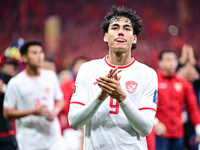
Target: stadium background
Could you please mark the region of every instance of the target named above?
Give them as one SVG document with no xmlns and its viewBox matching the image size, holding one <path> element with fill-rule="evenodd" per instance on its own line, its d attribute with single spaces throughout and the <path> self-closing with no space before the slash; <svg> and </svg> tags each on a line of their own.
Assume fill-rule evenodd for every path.
<svg viewBox="0 0 200 150">
<path fill-rule="evenodd" d="M 72 60 L 79 56 L 86 56 L 89 60 L 104 57 L 108 51 L 107 46 L 103 41 L 103 31 L 100 26 L 103 18 L 113 5 L 119 6 L 123 5 L 137 11 L 143 22 L 144 28 L 143 35 L 138 38 L 137 48 L 131 54 L 138 60 L 147 64 L 155 69 L 157 68 L 157 57 L 160 50 L 167 49 L 174 49 L 180 56 L 181 48 L 184 43 L 193 45 L 195 56 L 197 60 L 198 64 L 200 64 L 200 54 L 199 50 L 200 34 L 200 12 L 199 8 L 200 4 L 200 0 L 116 0 L 1 0 L 0 5 L 0 51 L 2 55 L 5 50 L 12 42 L 21 37 L 26 40 L 35 38 L 43 42 L 44 49 L 47 57 L 52 57 L 55 61 L 58 70 L 64 67 L 69 67 Z"/>
</svg>

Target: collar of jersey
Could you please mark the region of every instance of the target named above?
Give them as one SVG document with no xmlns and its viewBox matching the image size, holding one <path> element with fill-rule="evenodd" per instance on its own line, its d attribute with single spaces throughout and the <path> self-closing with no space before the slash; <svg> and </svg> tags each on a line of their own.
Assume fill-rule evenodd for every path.
<svg viewBox="0 0 200 150">
<path fill-rule="evenodd" d="M 32 78 L 36 78 L 40 76 L 41 74 L 41 70 L 39 70 L 39 74 L 37 75 L 29 75 L 26 70 L 25 68 L 24 71 L 24 72 L 27 77 Z"/>
<path fill-rule="evenodd" d="M 124 69 L 130 67 L 135 61 L 135 59 L 133 57 L 132 60 L 129 64 L 122 66 L 118 66 L 118 69 Z M 107 59 L 108 57 L 108 56 L 107 54 L 104 58 L 105 61 L 107 65 L 113 68 L 117 67 L 116 66 L 109 63 Z"/>
</svg>

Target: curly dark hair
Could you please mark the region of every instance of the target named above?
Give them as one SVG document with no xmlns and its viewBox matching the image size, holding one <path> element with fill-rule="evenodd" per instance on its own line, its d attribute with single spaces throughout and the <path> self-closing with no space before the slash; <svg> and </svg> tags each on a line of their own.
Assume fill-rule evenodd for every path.
<svg viewBox="0 0 200 150">
<path fill-rule="evenodd" d="M 133 34 L 139 36 L 140 32 L 141 34 L 143 30 L 143 25 L 141 20 L 139 16 L 136 15 L 136 11 L 133 11 L 130 9 L 125 8 L 124 6 L 118 7 L 113 6 L 110 10 L 110 14 L 109 12 L 104 18 L 104 20 L 101 25 L 101 26 L 103 29 L 104 34 L 108 32 L 108 29 L 110 24 L 113 20 L 114 19 L 118 20 L 118 17 L 124 17 L 130 20 L 132 24 L 133 30 Z M 136 46 L 134 43 L 132 46 L 132 49 L 135 49 L 136 47 Z"/>
</svg>

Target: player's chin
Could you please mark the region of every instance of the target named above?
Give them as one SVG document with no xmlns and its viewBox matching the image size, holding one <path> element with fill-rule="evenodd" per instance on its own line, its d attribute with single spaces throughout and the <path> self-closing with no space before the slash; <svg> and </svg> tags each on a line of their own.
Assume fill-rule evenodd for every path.
<svg viewBox="0 0 200 150">
<path fill-rule="evenodd" d="M 44 64 L 40 62 L 36 64 L 36 67 L 41 68 L 43 65 Z"/>
<path fill-rule="evenodd" d="M 119 46 L 121 47 L 117 47 L 113 50 L 116 52 L 124 52 L 130 49 L 127 48 L 129 47 L 123 46 Z"/>
</svg>

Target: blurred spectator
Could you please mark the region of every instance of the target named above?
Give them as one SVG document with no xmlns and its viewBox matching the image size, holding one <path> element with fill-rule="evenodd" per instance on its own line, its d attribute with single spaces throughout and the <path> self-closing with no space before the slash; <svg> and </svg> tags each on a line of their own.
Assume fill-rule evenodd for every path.
<svg viewBox="0 0 200 150">
<path fill-rule="evenodd" d="M 42 66 L 43 69 L 52 70 L 52 71 L 56 72 L 56 66 L 54 60 L 50 58 L 45 58 Z"/>
<path fill-rule="evenodd" d="M 4 62 L 2 67 L 1 70 L 2 72 L 13 77 L 14 76 L 18 74 L 19 70 L 18 66 L 18 62 L 13 60 L 9 60 Z"/>
<path fill-rule="evenodd" d="M 63 140 L 60 131 L 60 126 L 58 121 L 57 116 L 63 106 L 63 95 L 60 89 L 59 83 L 55 73 L 52 71 L 41 69 L 40 68 L 43 62 L 44 54 L 40 42 L 35 40 L 31 40 L 26 42 L 20 49 L 22 59 L 26 66 L 25 70 L 21 72 L 10 80 L 7 87 L 4 100 L 4 117 L 7 119 L 16 119 L 17 131 L 17 139 L 18 145 L 20 150 L 33 150 L 37 149 L 44 150 L 63 150 L 65 149 Z"/>
<path fill-rule="evenodd" d="M 6 90 L 6 86 L 8 82 L 11 78 L 12 77 L 1 72 L 0 73 L 0 124 L 0 149 L 3 150 L 17 150 L 18 146 L 17 147 L 17 142 L 15 136 L 15 130 L 14 132 L 12 121 L 10 120 L 5 119 L 3 115 L 3 106 L 4 94 Z"/>
<path fill-rule="evenodd" d="M 67 81 L 72 79 L 72 74 L 70 70 L 68 69 L 63 69 L 59 72 L 58 76 L 60 84 L 62 84 Z"/>
<path fill-rule="evenodd" d="M 84 57 L 79 57 L 75 59 L 72 64 L 71 69 L 70 69 L 72 73 L 73 79 L 75 79 L 79 69 L 82 64 L 88 60 Z"/>
<path fill-rule="evenodd" d="M 200 108 L 199 104 L 200 100 L 200 89 L 199 70 L 200 70 L 196 63 L 192 46 L 188 45 L 184 45 L 182 49 L 181 58 L 180 56 L 179 63 L 179 69 L 178 71 L 180 76 L 184 77 L 185 78 L 192 84 L 196 94 L 198 105 L 199 110 Z M 195 130 L 192 125 L 191 120 L 188 115 L 187 110 L 184 109 L 183 115 L 184 127 L 185 134 L 184 137 L 184 146 L 189 150 L 198 150 L 198 145 L 199 144 L 195 143 Z"/>
<path fill-rule="evenodd" d="M 158 74 L 158 96 L 157 113 L 156 115 L 157 119 L 154 127 L 156 136 L 156 150 L 183 150 L 184 144 L 183 138 L 184 132 L 183 124 L 181 115 L 182 113 L 184 103 L 185 103 L 192 122 L 195 128 L 196 134 L 197 135 L 195 141 L 200 143 L 200 119 L 198 107 L 196 97 L 193 89 L 191 85 L 188 81 L 183 78 L 177 76 L 176 70 L 178 63 L 177 57 L 174 51 L 169 50 L 165 50 L 160 53 L 159 60 L 159 65 L 160 69 L 157 74 Z"/>
<path fill-rule="evenodd" d="M 66 150 L 82 150 L 83 148 L 83 126 L 80 130 L 76 131 L 74 130 L 69 126 L 68 119 L 69 106 L 72 95 L 74 90 L 75 80 L 77 74 L 80 67 L 83 63 L 87 61 L 86 58 L 82 57 L 77 57 L 79 58 L 75 59 L 72 65 L 71 70 L 73 73 L 73 77 L 71 80 L 64 82 L 61 86 L 61 88 L 63 92 L 64 96 L 65 104 L 63 109 L 59 115 L 59 116 L 61 123 L 62 128 L 64 137 L 65 137 L 65 141 L 68 149 Z"/>
</svg>

